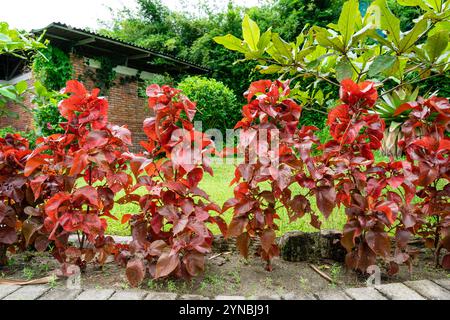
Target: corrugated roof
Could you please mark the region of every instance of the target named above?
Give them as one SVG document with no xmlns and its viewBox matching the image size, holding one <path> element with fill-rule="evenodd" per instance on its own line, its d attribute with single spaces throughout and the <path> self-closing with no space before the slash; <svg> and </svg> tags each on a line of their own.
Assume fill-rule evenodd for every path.
<svg viewBox="0 0 450 320">
<path fill-rule="evenodd" d="M 208 73 L 212 71 L 205 67 L 177 57 L 169 54 L 159 52 L 128 42 L 104 35 L 100 35 L 94 32 L 87 30 L 73 27 L 63 23 L 55 22 L 44 28 L 31 31 L 35 34 L 42 34 L 45 30 L 45 37 L 49 38 L 54 42 L 67 42 L 67 46 L 77 46 L 78 49 L 84 49 L 85 52 L 93 54 L 98 53 L 105 55 L 110 55 L 125 58 L 127 63 L 131 63 L 130 67 L 135 67 L 141 70 L 145 69 L 149 62 L 152 56 L 161 58 L 170 61 L 179 67 L 183 66 L 183 69 L 187 69 L 196 73 Z"/>
</svg>

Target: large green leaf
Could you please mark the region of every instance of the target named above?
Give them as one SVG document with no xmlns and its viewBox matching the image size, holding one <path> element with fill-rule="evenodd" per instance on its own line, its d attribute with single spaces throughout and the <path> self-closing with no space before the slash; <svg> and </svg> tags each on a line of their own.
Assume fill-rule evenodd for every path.
<svg viewBox="0 0 450 320">
<path fill-rule="evenodd" d="M 251 19 L 250 19 L 248 15 L 245 15 L 245 16 L 242 23 L 243 37 L 245 42 L 249 45 L 250 49 L 254 51 L 258 50 L 258 45 L 260 38 L 260 30 L 257 24 Z"/>
<path fill-rule="evenodd" d="M 318 31 L 315 36 L 316 39 L 319 44 L 324 47 L 331 48 L 337 51 L 341 52 L 345 52 L 345 46 L 342 41 L 337 34 L 331 33 L 331 31 L 321 28 L 316 28 Z"/>
<path fill-rule="evenodd" d="M 382 55 L 375 58 L 373 62 L 370 66 L 368 71 L 368 75 L 369 77 L 373 77 L 383 73 L 384 72 L 388 70 L 393 66 L 397 59 L 395 56 Z"/>
<path fill-rule="evenodd" d="M 10 37 L 8 35 L 1 33 L 0 34 L 0 42 L 10 42 L 12 41 Z"/>
<path fill-rule="evenodd" d="M 397 0 L 398 4 L 402 5 L 403 6 L 419 6 L 424 10 L 429 10 L 429 7 L 425 4 L 423 0 Z"/>
<path fill-rule="evenodd" d="M 15 86 L 15 88 L 18 94 L 20 95 L 26 91 L 28 87 L 27 82 L 25 81 L 22 81 L 18 82 Z"/>
<path fill-rule="evenodd" d="M 242 40 L 230 34 L 226 34 L 228 35 L 215 37 L 212 39 L 217 43 L 222 45 L 226 48 L 230 50 L 237 51 L 243 53 L 247 52 L 246 48 L 244 46 Z"/>
<path fill-rule="evenodd" d="M 428 25 L 427 20 L 423 19 L 419 21 L 418 21 L 410 31 L 404 35 L 400 42 L 397 53 L 409 52 L 412 49 L 414 45 L 427 30 Z"/>
<path fill-rule="evenodd" d="M 399 48 L 401 39 L 400 36 L 401 32 L 400 27 L 400 20 L 392 14 L 390 10 L 387 5 L 386 0 L 375 0 L 371 6 L 367 9 L 367 14 L 373 17 L 375 21 L 376 26 L 385 31 L 388 39 L 392 41 L 396 48 Z"/>
<path fill-rule="evenodd" d="M 351 79 L 353 75 L 353 68 L 350 63 L 350 62 L 346 60 L 341 60 L 336 66 L 336 79 L 340 82 L 345 79 L 349 78 Z"/>
<path fill-rule="evenodd" d="M 271 56 L 274 59 L 278 62 L 284 64 L 282 63 L 287 63 L 292 60 L 292 48 L 289 43 L 286 42 L 282 39 L 281 38 L 278 33 L 272 33 L 272 45 L 267 51 Z"/>
<path fill-rule="evenodd" d="M 448 46 L 449 36 L 448 31 L 442 30 L 429 37 L 426 42 L 424 46 L 424 48 L 430 61 L 433 62 L 437 60 L 447 47 Z"/>
<path fill-rule="evenodd" d="M 342 9 L 338 22 L 337 27 L 342 36 L 342 41 L 347 49 L 355 31 L 355 26 L 357 22 L 361 20 L 361 17 L 359 9 L 359 5 L 357 0 L 350 0 L 345 2 Z"/>
<path fill-rule="evenodd" d="M 272 34 L 271 29 L 270 27 L 267 31 L 262 34 L 259 40 L 258 44 L 258 48 L 260 51 L 264 51 L 268 46 L 270 43 Z"/>
<path fill-rule="evenodd" d="M 443 7 L 444 0 L 422 0 L 423 2 L 435 11 L 440 13 Z"/>
<path fill-rule="evenodd" d="M 11 100 L 15 100 L 17 99 L 17 95 L 15 94 L 10 86 L 3 86 L 5 87 L 0 87 L 0 95 L 6 98 Z"/>
</svg>

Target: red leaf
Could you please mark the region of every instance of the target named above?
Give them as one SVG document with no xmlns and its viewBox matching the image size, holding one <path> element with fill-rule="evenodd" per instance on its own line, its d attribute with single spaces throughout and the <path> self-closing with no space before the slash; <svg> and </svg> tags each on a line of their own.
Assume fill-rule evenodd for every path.
<svg viewBox="0 0 450 320">
<path fill-rule="evenodd" d="M 73 194 L 73 201 L 74 203 L 87 201 L 87 204 L 97 207 L 99 206 L 99 202 L 98 193 L 97 189 L 91 186 L 84 186 L 84 187 L 77 189 Z"/>
<path fill-rule="evenodd" d="M 260 80 L 258 81 L 252 82 L 248 90 L 244 94 L 244 95 L 247 99 L 249 103 L 253 97 L 256 93 L 265 93 L 268 88 L 272 85 L 272 81 L 268 80 Z"/>
<path fill-rule="evenodd" d="M 248 257 L 249 249 L 250 237 L 248 233 L 246 232 L 244 232 L 237 237 L 236 242 L 236 246 L 243 257 L 247 259 Z"/>
<path fill-rule="evenodd" d="M 36 201 L 40 196 L 40 195 L 42 188 L 42 184 L 46 181 L 48 177 L 44 175 L 39 175 L 41 176 L 38 176 L 34 179 L 30 181 L 30 186 L 33 192 Z"/>
<path fill-rule="evenodd" d="M 58 210 L 62 203 L 63 203 L 71 198 L 70 194 L 66 193 L 58 193 L 48 200 L 45 206 L 45 211 L 47 215 L 51 217 L 51 218 L 55 216 Z"/>
<path fill-rule="evenodd" d="M 27 219 L 29 220 L 25 220 L 22 225 L 22 233 L 24 237 L 26 242 L 26 246 L 28 246 L 33 235 L 42 227 L 42 223 L 38 223 L 35 219 Z"/>
<path fill-rule="evenodd" d="M 402 113 L 408 110 L 410 110 L 414 107 L 409 103 L 405 103 L 401 104 L 396 110 L 395 109 L 394 116 L 397 116 Z"/>
<path fill-rule="evenodd" d="M 226 211 L 235 206 L 239 203 L 239 200 L 235 198 L 231 198 L 226 201 L 225 202 L 222 208 L 222 213 L 226 212 Z"/>
<path fill-rule="evenodd" d="M 49 246 L 50 242 L 46 236 L 39 235 L 36 239 L 35 238 L 34 245 L 35 247 L 38 252 L 44 252 L 47 248 Z"/>
<path fill-rule="evenodd" d="M 81 252 L 80 249 L 74 247 L 70 247 L 65 250 L 65 255 L 70 259 L 75 259 L 80 257 L 81 256 Z"/>
<path fill-rule="evenodd" d="M 369 230 L 366 234 L 365 237 L 366 240 L 368 245 L 372 250 L 372 251 L 378 255 L 387 258 L 390 254 L 390 242 L 388 234 L 384 232 L 377 232 Z"/>
<path fill-rule="evenodd" d="M 355 245 L 355 240 L 361 233 L 361 228 L 358 222 L 359 221 L 351 220 L 344 226 L 343 235 L 343 236 L 341 240 L 342 247 L 346 248 L 347 252 L 351 252 L 353 248 Z"/>
<path fill-rule="evenodd" d="M 163 252 L 159 258 L 156 265 L 155 275 L 155 279 L 167 276 L 173 272 L 179 265 L 179 259 L 178 254 L 170 254 L 170 252 Z"/>
<path fill-rule="evenodd" d="M 175 223 L 173 229 L 173 234 L 176 235 L 181 232 L 185 229 L 188 223 L 188 217 L 183 217 Z"/>
<path fill-rule="evenodd" d="M 128 222 L 132 216 L 132 214 L 125 214 L 122 216 L 121 223 L 122 224 L 124 224 Z"/>
<path fill-rule="evenodd" d="M 203 170 L 200 168 L 196 168 L 187 174 L 187 179 L 189 187 L 197 187 L 198 183 L 202 180 L 203 176 Z"/>
<path fill-rule="evenodd" d="M 256 201 L 249 201 L 245 199 L 244 200 L 240 202 L 235 205 L 234 212 L 236 216 L 241 216 L 250 211 L 256 203 Z"/>
<path fill-rule="evenodd" d="M 276 238 L 276 235 L 274 230 L 270 229 L 267 229 L 263 231 L 260 237 L 261 241 L 261 245 L 262 249 L 266 252 L 269 252 Z"/>
<path fill-rule="evenodd" d="M 17 235 L 15 228 L 7 227 L 1 227 L 0 230 L 0 243 L 8 245 L 13 244 L 17 241 L 18 238 Z"/>
<path fill-rule="evenodd" d="M 67 80 L 66 86 L 64 89 L 64 93 L 72 93 L 76 95 L 84 96 L 87 95 L 87 91 L 82 83 L 78 81 L 74 80 L 69 80 L 68 82 Z"/>
<path fill-rule="evenodd" d="M 319 187 L 314 190 L 316 197 L 316 199 L 317 205 L 319 209 L 324 215 L 326 219 L 329 217 L 333 210 L 336 204 L 336 192 L 334 188 L 333 187 L 329 187 L 323 186 L 324 187 Z"/>
<path fill-rule="evenodd" d="M 196 276 L 204 270 L 204 264 L 205 260 L 204 255 L 199 253 L 194 252 L 190 252 L 183 257 L 183 261 L 186 267 L 186 271 L 192 276 Z"/>
<path fill-rule="evenodd" d="M 27 177 L 31 175 L 38 167 L 46 163 L 45 159 L 40 157 L 34 157 L 30 159 L 26 162 L 26 163 L 24 171 L 24 175 Z"/>
<path fill-rule="evenodd" d="M 82 146 L 85 150 L 102 147 L 106 145 L 109 141 L 107 132 L 105 131 L 90 131 L 86 137 Z"/>
<path fill-rule="evenodd" d="M 72 176 L 76 176 L 80 174 L 87 166 L 88 162 L 88 155 L 86 151 L 82 149 L 80 149 L 75 153 L 72 166 L 69 175 Z"/>
<path fill-rule="evenodd" d="M 446 270 L 450 270 L 450 254 L 448 254 L 444 256 L 442 262 L 442 267 Z"/>
<path fill-rule="evenodd" d="M 226 237 L 229 238 L 230 237 L 234 237 L 238 236 L 243 233 L 243 231 L 248 222 L 248 219 L 246 218 L 242 218 L 238 217 L 237 219 L 236 217 L 232 219 L 228 227 L 227 233 Z"/>
<path fill-rule="evenodd" d="M 140 285 L 145 277 L 146 270 L 145 267 L 144 262 L 140 259 L 132 259 L 134 260 L 130 260 L 127 264 L 126 271 L 126 275 L 128 280 L 131 285 L 131 286 L 136 287 Z"/>
</svg>

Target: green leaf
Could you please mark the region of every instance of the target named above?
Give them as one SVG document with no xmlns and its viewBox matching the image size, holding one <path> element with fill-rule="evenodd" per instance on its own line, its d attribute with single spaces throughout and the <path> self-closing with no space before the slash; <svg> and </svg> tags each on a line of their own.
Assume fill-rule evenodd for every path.
<svg viewBox="0 0 450 320">
<path fill-rule="evenodd" d="M 317 41 L 320 45 L 325 47 L 334 49 L 337 51 L 341 52 L 345 52 L 345 47 L 338 35 L 332 34 L 327 30 L 322 28 L 319 29 L 323 29 L 321 31 L 316 33 L 315 37 Z"/>
<path fill-rule="evenodd" d="M 399 47 L 397 52 L 400 53 L 405 53 L 409 52 L 427 29 L 428 24 L 426 20 L 422 19 L 414 25 L 414 27 L 407 33 L 403 37 L 400 42 Z"/>
<path fill-rule="evenodd" d="M 361 17 L 359 9 L 359 5 L 357 0 L 350 0 L 345 2 L 342 9 L 338 22 L 337 27 L 340 32 L 342 36 L 342 40 L 346 48 L 348 48 L 355 30 L 355 26 L 357 22 L 361 20 Z"/>
<path fill-rule="evenodd" d="M 228 34 L 224 36 L 214 37 L 213 40 L 217 43 L 222 45 L 226 48 L 230 50 L 237 51 L 243 53 L 247 52 L 247 51 L 243 45 L 242 40 L 230 34 Z"/>
<path fill-rule="evenodd" d="M 277 65 L 272 65 L 268 66 L 260 66 L 259 65 L 260 73 L 265 74 L 271 74 L 279 72 L 282 68 L 281 66 Z"/>
<path fill-rule="evenodd" d="M 399 48 L 400 42 L 400 20 L 392 14 L 390 10 L 387 5 L 386 0 L 375 0 L 372 5 L 368 8 L 367 13 L 368 15 L 372 15 L 375 20 L 375 24 L 381 29 L 386 31 L 388 39 L 392 41 L 396 48 Z"/>
<path fill-rule="evenodd" d="M 17 93 L 20 95 L 26 91 L 28 87 L 27 82 L 25 81 L 21 81 L 19 82 L 18 82 L 15 86 Z"/>
<path fill-rule="evenodd" d="M 368 71 L 368 75 L 369 77 L 373 77 L 383 73 L 384 72 L 390 69 L 395 64 L 396 60 L 397 60 L 395 56 L 381 55 L 383 56 L 380 56 L 376 57 L 372 64 L 370 66 Z"/>
<path fill-rule="evenodd" d="M 429 9 L 426 5 L 423 0 L 397 0 L 398 4 L 402 5 L 403 6 L 420 6 L 423 10 L 427 10 Z"/>
<path fill-rule="evenodd" d="M 248 15 L 245 15 L 242 23 L 243 37 L 245 42 L 249 45 L 250 49 L 254 51 L 258 50 L 258 44 L 260 37 L 260 30 L 257 24 L 251 19 L 250 19 Z"/>
<path fill-rule="evenodd" d="M 444 0 L 422 0 L 423 2 L 435 11 L 437 12 L 441 12 L 443 5 Z"/>
<path fill-rule="evenodd" d="M 10 90 L 6 87 L 0 87 L 0 95 L 1 95 L 6 98 L 12 100 L 16 100 L 17 98 L 16 94 Z"/>
<path fill-rule="evenodd" d="M 7 35 L 3 33 L 0 33 L 0 41 L 5 42 L 10 42 L 12 41 L 10 37 Z"/>
<path fill-rule="evenodd" d="M 268 46 L 270 43 L 272 33 L 270 27 L 266 32 L 263 33 L 259 40 L 258 44 L 258 48 L 260 51 L 264 51 Z"/>
<path fill-rule="evenodd" d="M 275 60 L 280 63 L 287 63 L 291 61 L 292 59 L 292 48 L 289 43 L 286 42 L 282 39 L 280 37 L 278 33 L 272 33 L 272 44 L 273 44 L 267 51 L 271 56 Z"/>
<path fill-rule="evenodd" d="M 41 82 L 37 81 L 35 81 L 34 85 L 35 91 L 38 96 L 47 96 L 48 94 L 47 89 L 43 86 Z"/>
<path fill-rule="evenodd" d="M 349 78 L 351 79 L 353 75 L 353 69 L 349 61 L 345 60 L 341 60 L 336 66 L 336 79 L 340 82 L 345 79 Z"/>
<path fill-rule="evenodd" d="M 447 47 L 449 39 L 448 31 L 446 31 L 442 30 L 433 35 L 429 37 L 428 38 L 424 46 L 424 48 L 430 61 L 433 62 L 437 60 Z"/>
</svg>

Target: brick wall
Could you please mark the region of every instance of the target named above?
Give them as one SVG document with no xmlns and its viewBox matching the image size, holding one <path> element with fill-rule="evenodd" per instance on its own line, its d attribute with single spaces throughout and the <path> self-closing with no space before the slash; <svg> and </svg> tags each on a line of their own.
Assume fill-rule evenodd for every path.
<svg viewBox="0 0 450 320">
<path fill-rule="evenodd" d="M 139 146 L 139 141 L 147 139 L 142 129 L 143 120 L 151 115 L 147 105 L 146 99 L 138 97 L 137 93 L 138 87 L 138 82 L 128 82 L 124 84 L 120 84 L 120 79 L 124 75 L 117 74 L 114 86 L 109 91 L 106 97 L 109 102 L 109 122 L 113 124 L 122 125 L 127 125 L 132 133 L 133 143 L 132 152 L 137 152 L 143 149 Z M 30 112 L 26 112 L 22 107 L 15 105 L 11 105 L 10 108 L 14 111 L 19 113 L 19 119 L 7 118 L 0 118 L 0 127 L 13 126 L 19 130 L 27 130 L 32 129 L 33 125 L 32 116 Z M 84 59 L 75 55 L 71 55 L 71 59 L 74 67 L 74 79 L 83 78 L 84 84 L 90 91 L 94 86 L 93 81 L 85 76 L 87 70 L 96 71 L 84 63 Z M 25 94 L 25 106 L 32 109 L 31 98 L 31 94 Z M 34 79 L 30 79 L 28 84 L 32 85 Z"/>
<path fill-rule="evenodd" d="M 132 151 L 135 152 L 142 150 L 138 142 L 147 139 L 142 129 L 144 119 L 150 116 L 151 114 L 147 105 L 146 99 L 138 97 L 137 93 L 138 89 L 138 82 L 128 82 L 124 84 L 120 84 L 120 78 L 124 76 L 118 73 L 114 85 L 109 91 L 107 97 L 109 104 L 109 112 L 108 117 L 110 123 L 120 125 L 127 125 L 132 133 L 133 145 Z M 88 69 L 95 72 L 95 70 L 85 64 L 83 58 L 71 55 L 71 59 L 74 67 L 75 75 L 76 80 L 80 75 L 82 78 Z M 94 86 L 93 80 L 88 79 L 83 82 L 87 88 L 91 90 Z"/>
<path fill-rule="evenodd" d="M 13 103 L 8 103 L 6 107 L 17 114 L 17 118 L 5 117 L 0 117 L 0 128 L 11 126 L 15 128 L 19 131 L 27 131 L 33 129 L 33 116 L 31 112 L 32 105 L 31 101 L 32 95 L 27 92 L 24 96 L 23 106 Z M 26 80 L 28 87 L 32 89 L 34 81 L 31 77 L 30 79 Z"/>
</svg>

